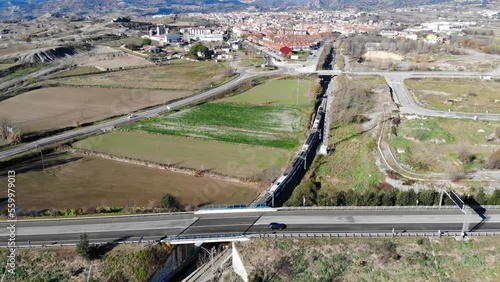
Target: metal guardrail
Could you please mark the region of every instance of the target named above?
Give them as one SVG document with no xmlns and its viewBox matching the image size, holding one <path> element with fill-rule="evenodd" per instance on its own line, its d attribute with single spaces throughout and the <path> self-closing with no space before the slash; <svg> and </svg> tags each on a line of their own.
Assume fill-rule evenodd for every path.
<svg viewBox="0 0 500 282">
<path fill-rule="evenodd" d="M 197 235 L 180 235 L 167 238 L 171 241 L 176 240 L 187 240 L 208 239 L 229 238 L 234 238 L 245 237 L 244 233 L 220 233 L 218 234 Z"/>
<path fill-rule="evenodd" d="M 269 233 L 249 235 L 248 237 L 254 239 L 275 239 L 298 238 L 370 238 L 391 238 L 398 237 L 396 238 L 423 237 L 462 237 L 462 232 L 400 232 L 390 233 L 364 232 L 362 233 Z M 471 237 L 500 236 L 500 232 L 466 232 L 466 236 Z"/>
<path fill-rule="evenodd" d="M 217 205 L 208 205 L 201 208 L 201 210 L 221 209 L 249 209 L 264 208 L 268 208 L 268 206 L 264 204 L 255 205 L 253 206 L 249 204 L 238 204 L 234 205 L 226 204 L 221 204 Z"/>
<path fill-rule="evenodd" d="M 185 215 L 194 214 L 194 212 L 170 212 L 154 213 L 134 214 L 114 215 L 98 214 L 91 216 L 62 217 L 57 218 L 28 218 L 24 219 L 22 218 L 15 220 L 10 219 L 6 219 L 0 220 L 0 223 L 24 222 L 28 222 L 53 221 L 63 221 L 86 220 L 91 220 L 115 218 L 121 218 L 144 217 L 162 216 L 177 215 Z"/>
<path fill-rule="evenodd" d="M 30 244 L 32 245 L 20 244 L 15 246 L 16 249 L 35 248 L 43 248 L 64 247 L 70 247 L 75 246 L 79 243 L 54 243 L 50 244 Z M 90 242 L 91 245 L 96 245 L 98 246 L 112 243 L 115 244 L 142 244 L 146 245 L 150 244 L 154 244 L 158 243 L 158 240 L 144 240 L 142 241 L 129 241 L 107 242 Z M 0 246 L 0 249 L 5 248 L 10 248 L 12 247 L 6 246 Z"/>
<path fill-rule="evenodd" d="M 276 209 L 279 211 L 291 211 L 306 210 L 304 211 L 311 210 L 436 210 L 445 209 L 450 210 L 457 209 L 457 205 L 444 205 L 442 206 L 322 206 L 300 207 L 281 207 Z M 483 208 L 487 210 L 490 209 L 500 209 L 500 205 L 484 205 L 480 206 L 468 206 L 474 208 Z"/>
</svg>

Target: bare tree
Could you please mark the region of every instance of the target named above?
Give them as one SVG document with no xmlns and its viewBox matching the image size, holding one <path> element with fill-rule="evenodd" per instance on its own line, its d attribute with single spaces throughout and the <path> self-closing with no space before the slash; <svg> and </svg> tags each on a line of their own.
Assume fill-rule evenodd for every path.
<svg viewBox="0 0 500 282">
<path fill-rule="evenodd" d="M 13 126 L 11 122 L 8 118 L 4 117 L 1 117 L 0 120 L 0 138 L 4 140 L 8 139 L 9 137 L 13 132 Z"/>
</svg>

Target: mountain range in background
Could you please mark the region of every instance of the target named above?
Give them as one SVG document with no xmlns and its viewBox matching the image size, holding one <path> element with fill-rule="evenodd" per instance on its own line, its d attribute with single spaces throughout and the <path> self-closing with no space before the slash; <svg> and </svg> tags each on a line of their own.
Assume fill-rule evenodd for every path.
<svg viewBox="0 0 500 282">
<path fill-rule="evenodd" d="M 120 0 L 25 0 L 0 0 L 0 18 L 8 19 L 29 18 L 34 18 L 44 14 L 57 12 L 81 15 L 92 14 L 96 15 L 114 13 L 120 13 L 134 15 L 144 15 L 199 12 L 219 12 L 239 10 L 264 11 L 274 10 L 311 9 L 328 9 L 357 8 L 365 10 L 387 8 L 410 7 L 417 7 L 423 5 L 453 2 L 459 2 L 463 4 L 488 5 L 490 0 L 406 0 Z"/>
</svg>

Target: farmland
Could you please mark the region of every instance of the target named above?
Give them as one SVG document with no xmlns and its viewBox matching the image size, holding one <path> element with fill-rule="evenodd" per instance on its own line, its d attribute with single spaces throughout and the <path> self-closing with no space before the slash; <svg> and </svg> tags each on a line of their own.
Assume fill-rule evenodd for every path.
<svg viewBox="0 0 500 282">
<path fill-rule="evenodd" d="M 137 69 L 127 70 L 96 75 L 91 75 L 57 79 L 57 81 L 63 84 L 76 86 L 80 85 L 91 86 L 96 86 L 110 88 L 132 88 L 176 90 L 192 91 L 201 90 L 220 83 L 224 80 L 231 74 L 231 70 L 228 64 L 223 63 L 205 62 L 195 62 L 183 60 L 173 60 L 169 65 L 159 66 Z"/>
<path fill-rule="evenodd" d="M 500 144 L 499 140 L 487 141 L 488 137 L 495 133 L 500 124 L 494 122 L 482 121 L 460 120 L 437 118 L 428 118 L 424 120 L 406 120 L 398 127 L 398 136 L 391 136 L 390 142 L 394 152 L 401 160 L 401 161 L 417 171 L 424 171 L 443 172 L 453 166 L 460 164 L 459 157 L 459 152 L 464 150 L 468 151 L 475 156 L 471 163 L 465 164 L 467 169 L 476 169 L 481 167 L 485 160 Z"/>
<path fill-rule="evenodd" d="M 192 92 L 184 91 L 156 91 L 125 89 L 118 89 L 56 87 L 54 88 L 43 88 L 31 91 L 0 102 L 0 112 L 5 113 L 18 129 L 24 131 L 32 131 L 50 129 L 77 125 L 82 123 L 104 119 L 111 116 L 120 115 L 146 107 L 164 103 L 171 100 L 189 96 Z"/>
<path fill-rule="evenodd" d="M 305 126 L 307 113 L 311 110 L 312 97 L 311 90 L 312 81 L 306 80 L 300 90 L 301 104 L 297 105 L 292 104 L 290 97 L 297 96 L 293 92 L 287 91 L 289 84 L 293 85 L 296 81 L 287 79 L 288 80 L 270 80 L 241 94 L 214 102 L 205 104 L 175 113 L 130 125 L 122 129 L 126 131 L 139 131 L 160 134 L 183 136 L 215 140 L 227 142 L 290 149 L 295 149 L 303 138 L 303 131 Z M 281 92 L 281 87 L 286 89 Z M 275 105 L 269 102 L 274 101 Z"/>
<path fill-rule="evenodd" d="M 481 81 L 477 79 L 441 79 L 434 78 L 430 79 L 407 79 L 405 83 L 418 99 L 427 105 L 431 108 L 445 111 L 474 112 L 482 113 L 486 112 L 495 113 L 500 113 L 500 103 L 498 92 L 500 86 L 500 82 L 492 81 Z"/>
<path fill-rule="evenodd" d="M 82 66 L 72 69 L 63 71 L 56 74 L 55 77 L 70 76 L 87 75 L 85 74 L 98 73 L 102 71 L 97 68 L 92 66 Z"/>
<path fill-rule="evenodd" d="M 10 168 L 16 170 L 17 181 L 23 188 L 16 191 L 17 203 L 23 210 L 32 209 L 62 209 L 82 207 L 115 206 L 158 207 L 160 198 L 166 193 L 170 193 L 178 198 L 182 204 L 195 206 L 210 203 L 249 203 L 258 195 L 256 189 L 249 185 L 179 173 L 98 158 L 83 156 L 75 154 L 59 152 L 44 156 L 45 171 L 42 170 L 42 164 L 40 159 L 24 161 Z M 6 185 L 7 177 L 0 177 L 0 182 Z M 6 196 L 6 190 L 0 194 L 1 199 Z"/>
<path fill-rule="evenodd" d="M 269 97 L 261 96 L 260 100 L 254 99 L 257 104 L 243 103 L 212 102 L 123 126 L 119 131 L 90 138 L 77 142 L 74 147 L 129 158 L 137 159 L 201 171 L 209 171 L 220 174 L 257 181 L 261 173 L 269 169 L 275 171 L 283 168 L 304 137 L 304 130 L 306 123 L 306 117 L 312 102 L 307 104 L 304 100 L 302 105 L 288 105 L 284 102 L 276 105 L 262 105 Z M 302 94 L 310 92 L 310 82 L 308 88 L 305 84 Z"/>
<path fill-rule="evenodd" d="M 198 170 L 206 170 L 222 174 L 245 178 L 251 178 L 263 170 L 272 167 L 281 168 L 288 160 L 291 154 L 288 150 L 274 148 L 260 147 L 191 138 L 135 132 L 115 132 L 79 141 L 74 144 L 75 147 L 125 157 L 139 159 Z"/>
<path fill-rule="evenodd" d="M 253 281 L 274 277 L 273 281 L 428 281 L 496 281 L 500 274 L 500 253 L 496 238 L 476 238 L 465 241 L 458 241 L 454 238 L 424 238 L 372 239 L 301 239 L 259 240 L 237 243 L 237 248 L 242 257 L 245 266 Z"/>
<path fill-rule="evenodd" d="M 221 102 L 228 103 L 237 103 L 259 105 L 310 105 L 315 97 L 312 87 L 313 81 L 306 79 L 275 79 L 262 84 L 248 90 L 238 95 L 221 100 Z M 297 88 L 299 88 L 298 94 L 297 92 Z"/>
</svg>

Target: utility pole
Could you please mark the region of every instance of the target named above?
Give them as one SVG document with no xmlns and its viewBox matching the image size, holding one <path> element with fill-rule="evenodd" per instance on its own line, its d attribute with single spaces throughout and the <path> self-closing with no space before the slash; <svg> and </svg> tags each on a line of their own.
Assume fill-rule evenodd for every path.
<svg viewBox="0 0 500 282">
<path fill-rule="evenodd" d="M 91 272 L 92 266 L 92 261 L 90 261 L 90 265 L 88 274 L 87 281 L 88 282 L 90 281 Z"/>
<path fill-rule="evenodd" d="M 297 106 L 299 102 L 299 89 L 300 81 L 298 77 L 297 82 L 297 86 L 296 101 Z"/>
<path fill-rule="evenodd" d="M 465 237 L 466 233 L 466 231 L 469 231 L 468 224 L 468 220 L 469 212 L 468 207 L 464 205 L 463 209 L 464 215 L 464 220 L 462 228 L 462 237 Z"/>
<path fill-rule="evenodd" d="M 36 147 L 39 149 L 41 157 L 43 170 L 45 173 L 45 168 L 43 154 L 41 149 L 37 143 Z"/>
</svg>

